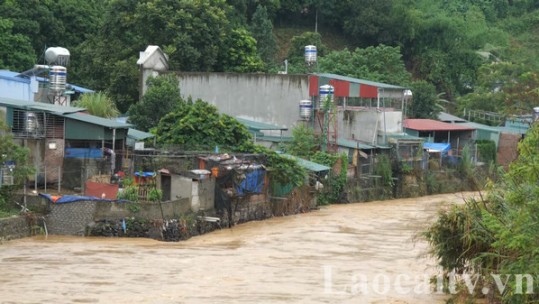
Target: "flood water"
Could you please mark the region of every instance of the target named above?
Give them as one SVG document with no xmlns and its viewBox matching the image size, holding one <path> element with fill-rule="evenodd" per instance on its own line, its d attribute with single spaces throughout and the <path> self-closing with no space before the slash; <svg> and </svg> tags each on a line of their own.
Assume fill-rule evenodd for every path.
<svg viewBox="0 0 539 304">
<path fill-rule="evenodd" d="M 145 239 L 89 238 L 49 236 L 10 241 L 0 245 L 0 303 L 442 303 L 446 297 L 428 288 L 425 279 L 440 272 L 434 260 L 427 255 L 428 245 L 417 234 L 435 219 L 436 211 L 449 204 L 459 202 L 472 193 L 460 193 L 401 200 L 329 206 L 310 213 L 242 224 L 231 229 L 225 229 L 177 243 L 168 243 Z"/>
</svg>

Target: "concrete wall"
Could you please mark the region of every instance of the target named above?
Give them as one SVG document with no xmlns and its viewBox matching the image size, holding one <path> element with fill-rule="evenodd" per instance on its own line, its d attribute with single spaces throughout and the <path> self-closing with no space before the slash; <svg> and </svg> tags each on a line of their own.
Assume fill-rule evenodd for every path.
<svg viewBox="0 0 539 304">
<path fill-rule="evenodd" d="M 388 133 L 401 133 L 402 123 L 402 112 L 400 111 L 377 112 L 376 109 L 372 109 L 360 111 L 355 111 L 338 109 L 337 115 L 338 125 L 338 133 L 339 137 L 349 139 L 354 139 L 362 141 L 366 143 L 375 144 L 383 144 L 381 135 L 384 131 Z"/>
<path fill-rule="evenodd" d="M 215 187 L 215 178 L 208 178 L 200 180 L 194 180 L 191 178 L 173 174 L 171 177 L 171 191 L 170 196 L 171 200 L 186 200 L 191 202 L 191 211 L 195 212 L 202 211 L 213 211 L 214 207 Z"/>
<path fill-rule="evenodd" d="M 31 229 L 28 223 L 26 218 L 23 216 L 15 216 L 17 217 L 4 218 L 0 219 L 0 242 L 2 241 L 22 238 L 27 237 L 31 235 Z"/>
<path fill-rule="evenodd" d="M 129 203 L 105 202 L 99 202 L 96 206 L 94 219 L 95 221 L 106 220 L 111 220 L 135 217 L 149 220 L 166 218 L 167 219 L 176 218 L 185 213 L 190 212 L 190 201 L 187 199 L 182 199 L 166 202 L 161 202 L 161 207 L 159 203 L 144 203 L 138 204 L 140 210 L 136 212 L 131 211 L 129 207 Z"/>
<path fill-rule="evenodd" d="M 94 221 L 94 215 L 96 211 L 96 205 L 99 202 L 93 201 L 79 201 L 79 202 L 60 204 L 51 204 L 51 212 L 46 217 L 46 222 L 49 234 L 68 235 L 78 235 L 82 236 L 85 235 L 87 225 Z"/>
<path fill-rule="evenodd" d="M 288 128 L 288 131 L 283 132 L 283 136 L 290 136 L 292 128 L 304 122 L 299 119 L 299 101 L 303 99 L 310 99 L 308 95 L 309 85 L 307 75 L 257 74 L 210 73 L 177 73 L 181 93 L 184 98 L 191 96 L 195 99 L 199 98 L 216 106 L 222 112 L 229 115 L 261 122 L 269 123 Z M 389 133 L 400 133 L 402 129 L 402 111 L 378 112 L 374 109 L 349 109 L 337 108 L 337 120 L 338 136 L 342 138 L 354 138 L 372 144 L 378 144 L 378 134 L 385 130 Z M 319 122 L 314 121 L 314 128 L 320 132 Z"/>
<path fill-rule="evenodd" d="M 308 75 L 254 74 L 216 73 L 177 73 L 181 93 L 184 98 L 191 96 L 195 99 L 199 98 L 216 106 L 223 113 L 248 119 L 277 125 L 290 129 L 283 135 L 291 135 L 291 130 L 299 121 L 299 101 L 308 98 Z"/>
<path fill-rule="evenodd" d="M 213 212 L 214 208 L 215 188 L 215 178 L 207 178 L 197 181 L 193 181 L 193 185 L 192 198 L 191 200 L 192 204 L 192 211 L 196 212 L 200 211 Z"/>
<path fill-rule="evenodd" d="M 192 192 L 192 179 L 183 176 L 175 175 L 171 175 L 171 200 L 186 199 L 191 200 Z"/>
</svg>

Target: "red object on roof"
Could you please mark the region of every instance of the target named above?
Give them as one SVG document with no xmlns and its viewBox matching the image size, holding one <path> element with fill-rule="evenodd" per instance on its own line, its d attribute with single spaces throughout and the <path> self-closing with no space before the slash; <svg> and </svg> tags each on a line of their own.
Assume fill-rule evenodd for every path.
<svg viewBox="0 0 539 304">
<path fill-rule="evenodd" d="M 350 82 L 346 81 L 331 79 L 328 83 L 334 87 L 334 96 L 337 97 L 349 97 L 350 86 Z"/>
<path fill-rule="evenodd" d="M 456 124 L 452 124 L 434 120 L 428 119 L 405 119 L 403 124 L 404 128 L 420 131 L 467 131 L 476 130 L 474 128 L 463 126 Z"/>
<path fill-rule="evenodd" d="M 377 98 L 378 96 L 378 87 L 370 85 L 362 84 L 360 84 L 360 96 L 358 97 L 365 98 Z"/>
<path fill-rule="evenodd" d="M 319 92 L 318 83 L 318 77 L 316 76 L 310 75 L 309 78 L 309 96 L 318 96 L 318 90 Z"/>
</svg>

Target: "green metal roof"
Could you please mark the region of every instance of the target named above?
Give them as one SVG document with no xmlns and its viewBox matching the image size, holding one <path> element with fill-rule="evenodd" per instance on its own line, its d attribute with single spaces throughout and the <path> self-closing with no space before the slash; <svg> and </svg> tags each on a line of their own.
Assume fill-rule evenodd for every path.
<svg viewBox="0 0 539 304">
<path fill-rule="evenodd" d="M 260 122 L 255 121 L 242 118 L 236 117 L 236 120 L 245 125 L 248 129 L 253 131 L 270 130 L 282 130 L 280 131 L 288 130 L 288 128 L 281 127 L 276 125 Z"/>
<path fill-rule="evenodd" d="M 62 115 L 63 117 L 80 121 L 92 124 L 110 128 L 115 129 L 127 129 L 133 125 L 124 123 L 113 120 L 87 114 L 79 113 L 70 113 Z"/>
<path fill-rule="evenodd" d="M 500 133 L 501 132 L 498 127 L 494 127 L 478 123 L 472 122 L 465 122 L 461 123 L 457 123 L 460 125 L 463 125 L 471 127 L 477 129 L 485 130 L 487 131 Z"/>
<path fill-rule="evenodd" d="M 257 135 L 256 139 L 261 141 L 276 142 L 288 142 L 292 141 L 293 138 L 288 136 L 281 136 L 283 137 L 277 136 L 271 136 L 267 135 L 259 136 Z"/>
<path fill-rule="evenodd" d="M 339 138 L 337 141 L 337 145 L 343 147 L 359 149 L 375 149 L 375 147 L 373 146 L 361 143 L 355 140 L 349 139 Z"/>
<path fill-rule="evenodd" d="M 521 134 L 527 134 L 525 133 L 529 130 L 528 129 L 515 127 L 509 127 L 505 126 L 507 127 L 494 127 L 502 133 Z"/>
<path fill-rule="evenodd" d="M 33 111 L 39 111 L 46 112 L 54 114 L 60 114 L 60 115 L 85 111 L 85 109 L 76 107 L 63 106 L 52 104 L 37 102 L 32 102 L 21 100 L 5 98 L 0 98 L 0 105 L 8 107 L 26 110 Z"/>
<path fill-rule="evenodd" d="M 155 135 L 151 133 L 145 132 L 131 128 L 129 128 L 128 131 L 128 138 L 134 139 L 135 141 L 142 140 L 149 138 L 155 137 Z"/>
<path fill-rule="evenodd" d="M 279 154 L 287 158 L 296 160 L 300 166 L 310 171 L 317 172 L 329 171 L 331 168 L 327 166 L 320 164 L 307 160 L 288 154 Z"/>
<path fill-rule="evenodd" d="M 404 140 L 412 140 L 423 141 L 426 139 L 419 137 L 413 136 L 406 133 L 386 133 L 386 137 L 399 140 L 399 139 Z"/>
<path fill-rule="evenodd" d="M 322 77 L 339 80 L 347 81 L 352 83 L 356 83 L 368 85 L 373 86 L 380 88 L 391 89 L 397 89 L 402 90 L 407 88 L 404 87 L 377 82 L 360 79 L 334 74 L 326 73 L 323 73 L 319 74 L 314 74 L 320 77 Z"/>
</svg>

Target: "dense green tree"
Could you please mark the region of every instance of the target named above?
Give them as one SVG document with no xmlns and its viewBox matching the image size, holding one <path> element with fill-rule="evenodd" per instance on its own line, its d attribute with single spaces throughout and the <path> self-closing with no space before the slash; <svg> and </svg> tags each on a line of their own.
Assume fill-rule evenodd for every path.
<svg viewBox="0 0 539 304">
<path fill-rule="evenodd" d="M 410 82 L 411 76 L 406 70 L 401 56 L 399 47 L 392 47 L 380 45 L 376 47 L 358 48 L 351 52 L 347 49 L 340 51 L 334 51 L 319 59 L 319 71 L 326 73 L 332 73 L 346 76 L 399 85 L 406 85 Z"/>
<path fill-rule="evenodd" d="M 295 36 L 291 39 L 290 46 L 287 56 L 287 58 L 289 65 L 289 73 L 298 73 L 315 72 L 314 67 L 307 67 L 305 63 L 305 46 L 309 45 L 313 45 L 317 47 L 317 57 L 324 56 L 327 51 L 326 46 L 322 44 L 321 36 L 319 33 L 311 32 L 306 32 L 299 36 Z"/>
<path fill-rule="evenodd" d="M 268 17 L 267 11 L 265 7 L 258 5 L 257 9 L 254 14 L 251 23 L 250 30 L 253 36 L 257 43 L 257 49 L 260 56 L 266 65 L 271 65 L 274 63 L 276 54 L 277 47 L 275 38 L 273 34 L 273 25 L 271 21 Z"/>
<path fill-rule="evenodd" d="M 313 129 L 305 126 L 306 125 L 297 125 L 292 131 L 292 142 L 288 143 L 286 149 L 288 153 L 305 159 L 310 159 L 315 152 L 317 147 L 318 147 L 318 143 Z"/>
<path fill-rule="evenodd" d="M 250 35 L 248 31 L 242 28 L 238 28 L 233 30 L 227 37 L 222 55 L 222 57 L 218 60 L 222 66 L 218 66 L 217 70 L 232 72 L 246 73 L 249 72 L 258 72 L 264 70 L 264 63 L 260 58 L 257 52 L 256 44 L 256 40 Z"/>
<path fill-rule="evenodd" d="M 0 18 L 0 69 L 6 69 L 16 71 L 23 71 L 31 68 L 35 62 L 35 54 L 28 38 L 23 35 L 13 33 L 13 22 L 7 19 Z"/>
<path fill-rule="evenodd" d="M 178 145 L 191 150 L 203 149 L 212 150 L 216 146 L 229 150 L 237 150 L 244 146 L 251 146 L 251 136 L 246 127 L 233 118 L 225 114 L 220 114 L 215 106 L 209 104 L 201 100 L 198 100 L 193 103 L 183 103 L 174 111 L 164 116 L 159 123 L 155 131 L 157 135 L 157 141 L 162 144 L 171 145 Z"/>
<path fill-rule="evenodd" d="M 354 38 L 358 44 L 366 46 L 381 43 L 388 43 L 392 42 L 392 37 L 390 32 L 391 24 L 395 20 L 391 19 L 392 9 L 392 0 L 356 0 L 351 2 L 349 13 L 345 19 L 343 28 L 349 36 Z"/>
<path fill-rule="evenodd" d="M 0 168 L 4 168 L 8 171 L 6 173 L 14 177 L 14 185 L 3 185 L 0 182 L 0 217 L 7 213 L 9 213 L 14 206 L 11 205 L 12 195 L 14 194 L 14 190 L 21 188 L 27 177 L 30 174 L 34 171 L 34 167 L 29 163 L 29 150 L 15 143 L 12 136 L 8 132 L 3 119 L 0 116 Z"/>
<path fill-rule="evenodd" d="M 539 97 L 538 93 L 539 81 L 537 74 L 528 66 L 506 62 L 495 62 L 483 65 L 479 70 L 478 75 L 478 80 L 473 92 L 461 97 L 457 100 L 458 107 L 461 112 L 465 110 L 480 110 L 499 113 L 507 115 L 520 114 L 530 114 L 533 108 L 539 104 Z"/>
<path fill-rule="evenodd" d="M 116 117 L 120 114 L 114 103 L 105 93 L 101 92 L 95 93 L 87 93 L 82 95 L 79 99 L 75 101 L 74 106 L 84 108 L 91 114 L 97 116 L 107 118 L 112 118 Z"/>
<path fill-rule="evenodd" d="M 251 38 L 239 29 L 234 29 L 226 16 L 231 9 L 224 0 L 198 0 L 194 1 L 180 0 L 113 0 L 107 10 L 103 24 L 97 37 L 83 47 L 81 56 L 93 63 L 87 74 L 81 71 L 77 73 L 84 82 L 95 83 L 97 90 L 106 90 L 117 104 L 120 111 L 124 111 L 138 99 L 138 76 L 136 62 L 138 54 L 149 45 L 159 45 L 169 57 L 169 65 L 172 70 L 191 71 L 222 71 L 226 70 L 245 71 L 257 70 L 257 64 L 253 54 Z M 235 58 L 226 58 L 226 53 Z M 232 65 L 239 64 L 239 68 Z"/>
<path fill-rule="evenodd" d="M 519 145 L 519 157 L 510 167 L 508 172 L 502 176 L 498 182 L 489 182 L 485 196 L 474 199 L 470 199 L 466 203 L 441 212 L 436 222 L 430 226 L 425 235 L 433 247 L 433 254 L 439 261 L 445 273 L 454 271 L 458 274 L 466 273 L 475 275 L 474 282 L 478 282 L 476 286 L 493 286 L 488 298 L 494 303 L 537 303 L 539 296 L 536 292 L 527 292 L 537 287 L 536 282 L 524 279 L 519 291 L 517 274 L 535 274 L 539 269 L 539 261 L 536 244 L 539 231 L 537 220 L 539 204 L 539 125 L 535 124 L 527 133 L 525 138 Z M 466 290 L 465 284 L 456 283 L 455 289 L 462 288 L 462 292 L 455 295 L 461 300 L 473 301 L 477 293 L 471 293 Z M 495 285 L 493 273 L 504 279 L 503 286 Z"/>
<path fill-rule="evenodd" d="M 138 130 L 148 131 L 152 128 L 156 127 L 161 119 L 169 113 L 173 112 L 182 104 L 183 100 L 181 99 L 180 92 L 177 80 L 174 74 L 167 74 L 167 75 L 154 78 L 151 77 L 147 79 L 147 90 L 141 101 L 132 105 L 129 109 L 128 114 L 128 122 L 134 124 Z"/>
<path fill-rule="evenodd" d="M 438 103 L 438 96 L 436 93 L 435 87 L 431 84 L 425 81 L 416 81 L 411 84 L 413 95 L 413 99 L 409 105 L 408 116 L 411 118 L 424 118 L 437 119 L 437 116 L 442 108 Z"/>
<path fill-rule="evenodd" d="M 41 1 L 39 0 L 11 0 L 0 2 L 0 17 L 8 19 L 13 22 L 13 32 L 25 36 L 31 41 L 34 51 L 40 56 L 34 61 L 43 63 L 43 53 L 47 47 L 56 46 L 65 47 L 69 49 L 74 48 L 98 30 L 101 18 L 102 7 L 106 6 L 106 2 L 93 0 L 89 1 L 73 0 Z"/>
</svg>

